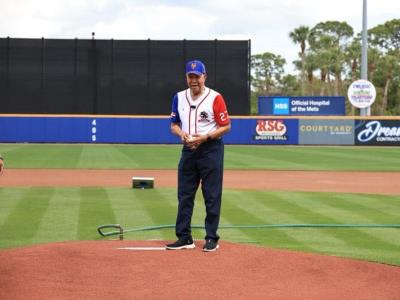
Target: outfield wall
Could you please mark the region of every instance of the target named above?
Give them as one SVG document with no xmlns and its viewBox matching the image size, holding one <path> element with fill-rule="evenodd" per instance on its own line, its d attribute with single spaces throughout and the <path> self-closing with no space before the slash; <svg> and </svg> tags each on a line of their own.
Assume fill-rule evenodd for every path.
<svg viewBox="0 0 400 300">
<path fill-rule="evenodd" d="M 380 146 L 400 146 L 400 117 L 278 117 L 246 117 L 232 116 L 232 130 L 224 138 L 225 144 L 294 145 L 357 145 Z M 120 116 L 80 115 L 0 115 L 0 142 L 5 143 L 104 143 L 175 144 L 180 143 L 179 139 L 170 133 L 170 123 L 168 116 Z"/>
</svg>

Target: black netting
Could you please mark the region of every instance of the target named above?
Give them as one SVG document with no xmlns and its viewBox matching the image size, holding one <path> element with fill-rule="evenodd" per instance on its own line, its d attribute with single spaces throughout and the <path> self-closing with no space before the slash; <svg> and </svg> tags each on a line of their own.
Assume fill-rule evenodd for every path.
<svg viewBox="0 0 400 300">
<path fill-rule="evenodd" d="M 47 113 L 70 113 L 77 110 L 77 102 L 74 91 L 76 90 L 75 81 L 76 72 L 74 44 L 74 40 L 45 40 L 45 47 L 44 74 L 44 84 L 43 103 Z"/>
<path fill-rule="evenodd" d="M 137 41 L 121 40 L 119 41 L 114 41 L 113 63 L 112 94 L 112 100 L 110 99 L 110 110 L 108 113 L 105 109 L 102 113 L 123 114 L 144 114 L 146 110 L 147 90 L 148 48 L 148 41 Z"/>
<path fill-rule="evenodd" d="M 43 40 L 39 39 L 9 39 L 9 55 L 8 92 L 7 107 L 11 113 L 35 113 L 42 109 L 42 100 L 43 88 L 42 86 L 44 82 L 42 75 L 42 59 L 43 61 L 42 44 Z"/>
<path fill-rule="evenodd" d="M 200 41 L 108 40 L 24 39 L 2 38 L 0 42 L 0 92 L 1 100 L 0 113 L 99 114 L 169 114 L 172 97 L 177 91 L 186 88 L 184 71 L 186 61 L 200 58 L 206 65 L 208 78 L 206 84 L 224 94 L 231 114 L 248 114 L 250 110 L 249 93 L 249 41 Z"/>
<path fill-rule="evenodd" d="M 233 41 L 228 44 L 224 44 L 218 41 L 216 64 L 216 88 L 219 90 L 224 91 L 225 99 L 229 108 L 230 113 L 235 115 L 242 114 L 249 114 L 250 104 L 248 85 L 249 85 L 248 78 L 248 62 L 242 58 L 248 56 L 248 51 L 246 47 L 243 47 L 243 42 Z M 234 88 L 234 93 L 227 92 Z"/>
<path fill-rule="evenodd" d="M 169 41 L 151 41 L 150 48 L 150 62 L 149 91 L 148 108 L 147 113 L 162 114 L 170 114 L 171 106 L 173 96 L 176 92 L 185 88 L 185 72 L 183 68 L 184 63 L 183 58 L 183 42 Z"/>
</svg>

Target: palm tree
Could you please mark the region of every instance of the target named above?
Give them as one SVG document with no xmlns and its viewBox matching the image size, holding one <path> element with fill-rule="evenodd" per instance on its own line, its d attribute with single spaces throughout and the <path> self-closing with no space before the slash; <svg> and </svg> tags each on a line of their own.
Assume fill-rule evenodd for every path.
<svg viewBox="0 0 400 300">
<path fill-rule="evenodd" d="M 400 67 L 399 62 L 400 55 L 399 51 L 390 51 L 390 52 L 383 56 L 380 61 L 380 64 L 385 73 L 385 82 L 382 99 L 380 114 L 384 115 L 386 111 L 388 106 L 388 99 L 389 89 L 391 84 L 393 80 L 393 75 L 397 73 L 398 75 Z"/>
<path fill-rule="evenodd" d="M 252 80 L 252 84 L 254 88 L 259 95 L 269 95 L 275 92 L 283 74 L 284 74 L 284 67 L 286 60 L 282 57 L 269 52 L 265 52 L 265 53 L 253 55 L 251 58 L 251 65 L 253 72 Z"/>
<path fill-rule="evenodd" d="M 348 39 L 353 36 L 353 28 L 345 22 L 333 21 L 328 21 L 326 22 L 320 22 L 310 30 L 308 41 L 311 49 L 316 55 L 321 73 L 321 82 L 322 80 L 320 95 L 324 95 L 326 86 L 326 79 L 329 78 L 329 72 L 332 72 L 335 77 L 335 93 L 338 92 L 341 81 L 341 74 L 343 70 L 344 58 L 343 51 Z"/>
<path fill-rule="evenodd" d="M 377 65 L 380 59 L 381 59 L 382 53 L 376 48 L 368 48 L 368 78 L 372 83 L 373 81 L 375 76 L 375 72 L 377 68 Z"/>
<path fill-rule="evenodd" d="M 361 59 L 361 44 L 360 40 L 358 37 L 354 38 L 352 42 L 346 46 L 345 51 L 345 57 L 346 63 L 348 66 L 350 70 L 350 75 L 352 83 L 353 82 L 357 80 L 359 71 L 359 63 Z"/>
<path fill-rule="evenodd" d="M 400 46 L 400 19 L 393 19 L 388 21 L 369 30 L 368 30 L 370 42 L 374 47 L 383 52 L 383 56 L 381 57 L 380 62 L 383 66 L 382 68 L 386 69 L 386 76 L 382 101 L 381 114 L 385 113 L 387 108 L 389 88 L 392 83 L 393 73 L 396 73 L 399 68 L 400 52 L 399 50 Z M 400 106 L 400 102 L 396 98 L 395 101 L 398 101 L 398 105 Z"/>
<path fill-rule="evenodd" d="M 301 59 L 301 93 L 303 97 L 305 93 L 306 73 L 305 62 L 306 40 L 307 41 L 310 30 L 309 27 L 305 26 L 300 26 L 293 31 L 289 33 L 289 36 L 295 44 L 300 44 L 300 51 L 299 55 Z"/>
<path fill-rule="evenodd" d="M 361 59 L 361 46 L 360 37 L 355 37 L 352 42 L 346 46 L 345 51 L 345 58 L 346 64 L 347 64 L 350 71 L 351 82 L 352 82 L 356 81 L 359 77 L 360 70 L 359 69 L 359 63 Z M 355 115 L 355 108 L 352 104 L 351 107 L 351 115 Z"/>
<path fill-rule="evenodd" d="M 315 54 L 311 52 L 306 52 L 305 59 L 305 67 L 308 84 L 308 94 L 312 96 L 314 96 L 314 70 L 315 72 L 318 68 L 317 61 Z"/>
</svg>

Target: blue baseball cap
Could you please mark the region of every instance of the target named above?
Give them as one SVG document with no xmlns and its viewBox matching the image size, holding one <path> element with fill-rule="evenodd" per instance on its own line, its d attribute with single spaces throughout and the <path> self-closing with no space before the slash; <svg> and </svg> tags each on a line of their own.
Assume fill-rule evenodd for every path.
<svg viewBox="0 0 400 300">
<path fill-rule="evenodd" d="M 186 74 L 195 74 L 200 76 L 201 75 L 206 74 L 206 70 L 205 66 L 201 61 L 197 60 L 192 60 L 194 61 L 189 61 L 186 65 Z"/>
</svg>

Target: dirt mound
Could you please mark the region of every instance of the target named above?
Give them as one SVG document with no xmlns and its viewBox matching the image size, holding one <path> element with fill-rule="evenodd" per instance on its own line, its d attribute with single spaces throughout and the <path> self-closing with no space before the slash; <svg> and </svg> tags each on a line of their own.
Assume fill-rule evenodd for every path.
<svg viewBox="0 0 400 300">
<path fill-rule="evenodd" d="M 202 242 L 196 242 L 196 250 L 167 251 L 162 249 L 164 242 L 158 241 L 90 241 L 47 244 L 0 251 L 0 299 L 201 299 L 375 299 L 399 299 L 400 279 L 400 267 L 334 257 L 288 251 L 274 250 L 260 247 L 222 242 L 219 250 L 212 253 L 205 253 L 201 251 Z M 131 249 L 117 249 L 127 247 Z M 151 247 L 138 249 L 137 247 Z"/>
</svg>

